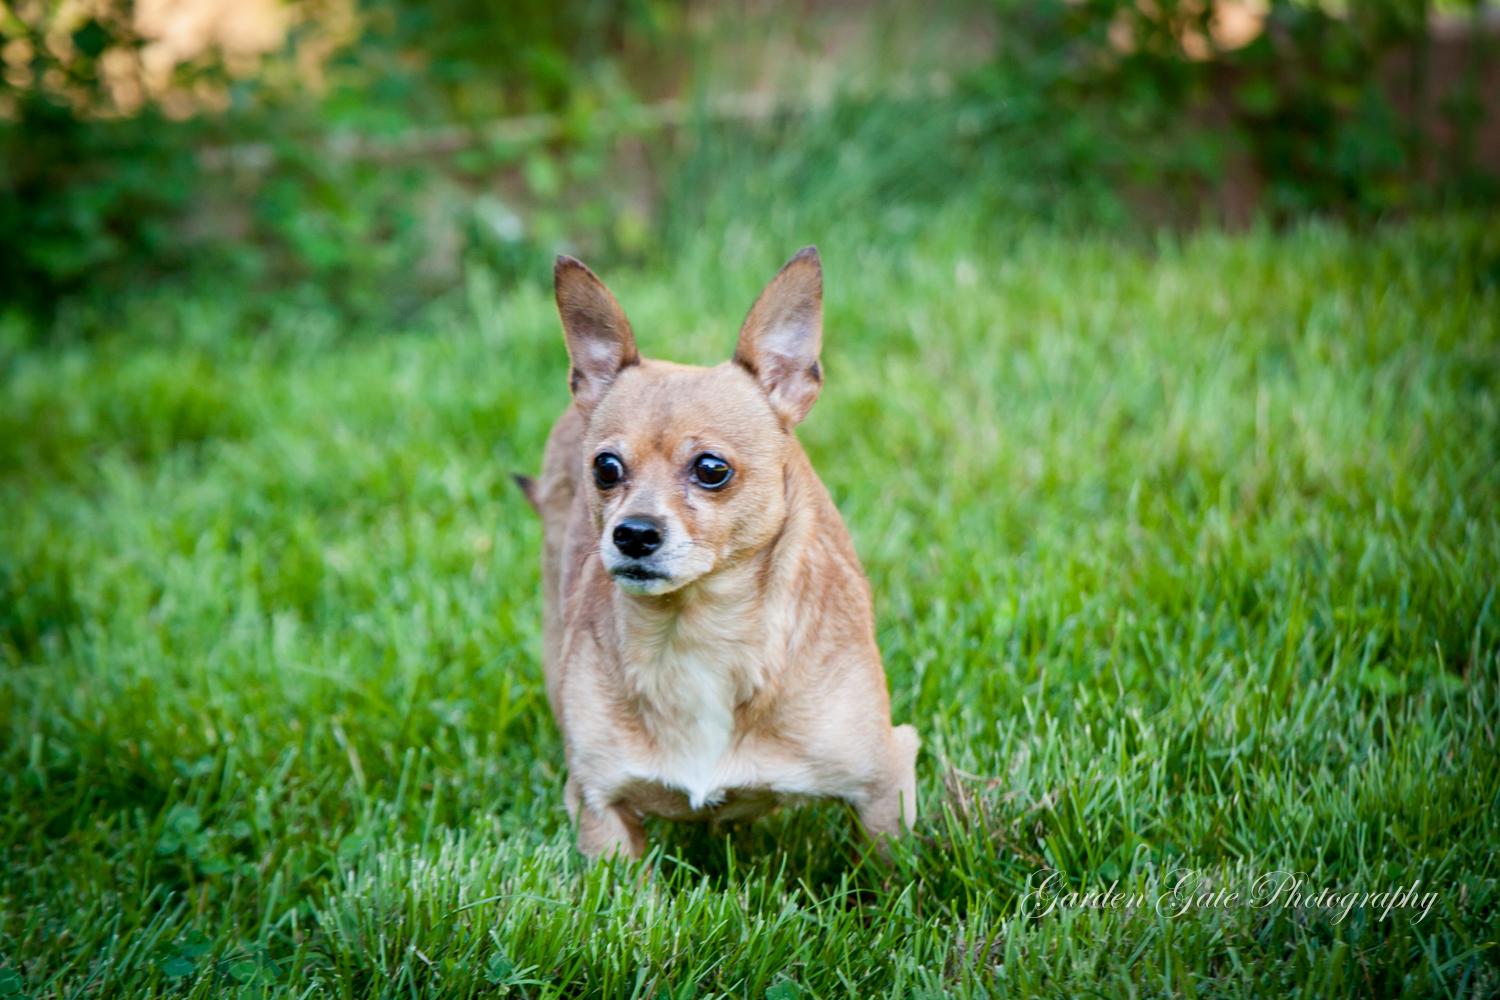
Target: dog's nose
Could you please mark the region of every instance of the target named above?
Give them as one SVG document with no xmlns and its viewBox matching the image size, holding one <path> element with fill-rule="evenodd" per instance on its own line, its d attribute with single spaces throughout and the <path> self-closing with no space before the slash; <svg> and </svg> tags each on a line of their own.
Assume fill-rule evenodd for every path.
<svg viewBox="0 0 1500 1000">
<path fill-rule="evenodd" d="M 613 531 L 612 537 L 616 548 L 624 555 L 631 558 L 643 558 L 655 552 L 661 546 L 662 538 L 659 523 L 655 519 L 647 517 L 633 517 L 620 521 Z"/>
</svg>

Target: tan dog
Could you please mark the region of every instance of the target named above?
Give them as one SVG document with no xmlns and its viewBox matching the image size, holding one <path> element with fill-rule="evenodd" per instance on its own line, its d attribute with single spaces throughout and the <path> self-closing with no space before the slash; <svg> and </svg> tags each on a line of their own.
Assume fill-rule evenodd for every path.
<svg viewBox="0 0 1500 1000">
<path fill-rule="evenodd" d="M 874 635 L 870 592 L 844 524 L 791 429 L 809 412 L 821 388 L 822 271 L 815 248 L 794 256 L 759 297 L 743 325 L 733 360 L 708 369 L 640 358 L 627 319 L 606 287 L 578 260 L 559 256 L 555 270 L 556 296 L 570 357 L 573 401 L 550 432 L 540 482 L 519 481 L 544 520 L 545 669 L 549 701 L 564 738 L 569 773 L 564 797 L 584 854 L 641 856 L 646 848 L 641 818 L 725 819 L 755 816 L 785 800 L 815 797 L 850 801 L 870 835 L 895 834 L 915 821 L 915 729 L 891 724 L 885 675 Z"/>
</svg>

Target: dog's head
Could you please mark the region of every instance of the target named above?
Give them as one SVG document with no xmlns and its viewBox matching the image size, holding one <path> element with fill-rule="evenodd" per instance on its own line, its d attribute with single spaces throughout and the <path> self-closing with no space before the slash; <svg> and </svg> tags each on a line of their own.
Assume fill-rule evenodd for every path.
<svg viewBox="0 0 1500 1000">
<path fill-rule="evenodd" d="M 794 255 L 760 295 L 743 324 L 732 360 L 708 369 L 640 358 L 630 326 L 614 297 L 592 272 L 571 257 L 559 257 L 555 269 L 556 296 L 571 362 L 570 384 L 574 400 L 586 422 L 582 473 L 603 564 L 620 587 L 634 594 L 655 595 L 670 593 L 771 542 L 786 517 L 785 466 L 793 441 L 791 428 L 807 414 L 821 389 L 822 272 L 816 249 L 809 247 Z"/>
</svg>

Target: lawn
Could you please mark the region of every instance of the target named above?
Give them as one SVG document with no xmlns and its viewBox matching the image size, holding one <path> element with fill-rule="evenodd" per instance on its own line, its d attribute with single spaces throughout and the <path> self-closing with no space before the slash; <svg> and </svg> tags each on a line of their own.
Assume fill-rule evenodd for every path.
<svg viewBox="0 0 1500 1000">
<path fill-rule="evenodd" d="M 780 237 L 703 232 L 666 266 L 604 271 L 649 355 L 707 363 L 726 357 L 753 295 L 800 242 L 818 241 L 827 273 L 826 391 L 799 432 L 845 517 L 871 579 L 895 716 L 921 730 L 919 829 L 887 859 L 863 854 L 842 806 L 810 806 L 725 834 L 656 823 L 647 868 L 582 862 L 562 807 L 563 753 L 542 694 L 537 524 L 509 477 L 538 467 L 548 425 L 566 401 L 565 350 L 546 286 L 507 287 L 483 270 L 397 331 L 359 331 L 296 301 L 254 306 L 213 290 L 128 296 L 107 316 L 65 313 L 48 347 L 0 330 L 0 996 L 435 996 L 768 997 L 1064 995 L 1489 995 L 1500 992 L 1500 748 L 1500 218 L 1471 214 L 1352 231 L 1333 224 L 1134 241 L 995 226 L 959 203 L 876 240 L 854 223 Z M 1430 908 L 1256 904 L 1039 909 L 1036 872 L 1051 868 L 1065 889 L 1163 895 L 1184 867 L 1241 894 L 1266 872 L 1306 872 L 1306 891 L 1377 892 L 1420 882 Z"/>
</svg>

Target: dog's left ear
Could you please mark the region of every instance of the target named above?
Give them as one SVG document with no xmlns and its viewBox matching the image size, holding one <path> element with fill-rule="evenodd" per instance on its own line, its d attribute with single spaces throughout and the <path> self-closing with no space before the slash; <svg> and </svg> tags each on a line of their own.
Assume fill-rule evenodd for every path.
<svg viewBox="0 0 1500 1000">
<path fill-rule="evenodd" d="M 823 378 L 819 360 L 822 324 L 822 270 L 817 248 L 809 246 L 796 253 L 762 292 L 742 325 L 734 360 L 757 378 L 775 411 L 787 425 L 795 425 L 807 415 L 820 391 Z"/>
</svg>

